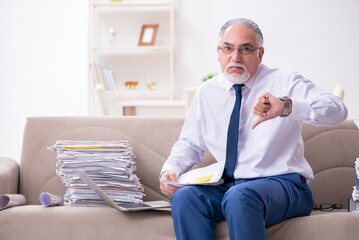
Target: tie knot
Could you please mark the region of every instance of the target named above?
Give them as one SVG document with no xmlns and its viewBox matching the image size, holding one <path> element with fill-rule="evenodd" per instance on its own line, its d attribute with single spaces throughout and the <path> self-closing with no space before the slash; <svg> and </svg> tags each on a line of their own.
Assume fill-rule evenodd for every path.
<svg viewBox="0 0 359 240">
<path fill-rule="evenodd" d="M 245 85 L 243 84 L 234 84 L 233 87 L 237 93 L 238 91 L 239 93 L 240 89 Z"/>
</svg>

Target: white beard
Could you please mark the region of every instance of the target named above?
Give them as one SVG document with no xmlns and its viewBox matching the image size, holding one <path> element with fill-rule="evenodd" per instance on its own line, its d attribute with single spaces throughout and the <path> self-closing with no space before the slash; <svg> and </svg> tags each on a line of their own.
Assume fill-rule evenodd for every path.
<svg viewBox="0 0 359 240">
<path fill-rule="evenodd" d="M 229 63 L 226 68 L 224 72 L 224 76 L 230 81 L 235 84 L 242 84 L 246 82 L 250 77 L 250 74 L 249 74 L 245 65 L 238 63 Z M 240 74 L 239 73 L 235 73 L 229 74 L 228 72 L 228 68 L 233 66 L 240 67 L 244 69 L 244 73 Z"/>
</svg>

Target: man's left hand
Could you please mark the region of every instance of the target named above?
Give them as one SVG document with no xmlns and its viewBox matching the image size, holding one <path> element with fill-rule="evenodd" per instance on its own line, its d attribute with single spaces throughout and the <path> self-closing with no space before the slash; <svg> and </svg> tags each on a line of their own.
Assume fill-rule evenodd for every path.
<svg viewBox="0 0 359 240">
<path fill-rule="evenodd" d="M 256 118 L 252 124 L 252 129 L 253 129 L 259 124 L 267 120 L 275 118 L 281 115 L 283 111 L 284 107 L 284 103 L 278 98 L 266 92 L 259 97 L 256 103 L 253 108 L 252 112 L 260 117 Z"/>
</svg>

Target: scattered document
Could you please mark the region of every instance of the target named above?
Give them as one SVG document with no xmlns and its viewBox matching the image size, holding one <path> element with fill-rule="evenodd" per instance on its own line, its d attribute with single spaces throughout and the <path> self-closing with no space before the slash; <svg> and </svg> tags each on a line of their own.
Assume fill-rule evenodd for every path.
<svg viewBox="0 0 359 240">
<path fill-rule="evenodd" d="M 357 177 L 356 178 L 355 185 L 353 188 L 352 196 L 348 198 L 348 211 L 351 212 L 359 212 L 359 157 L 358 157 L 355 162 L 355 169 Z"/>
<path fill-rule="evenodd" d="M 44 192 L 40 194 L 39 199 L 43 206 L 47 207 L 51 206 L 55 206 L 63 204 L 62 203 L 62 199 L 61 197 L 47 192 Z"/>
<path fill-rule="evenodd" d="M 358 201 L 354 201 L 352 197 L 349 197 L 348 202 L 348 212 L 358 212 L 359 214 L 359 203 Z"/>
<path fill-rule="evenodd" d="M 218 162 L 202 168 L 193 169 L 183 174 L 181 174 L 178 178 L 178 182 L 174 182 L 166 180 L 161 179 L 161 181 L 174 186 L 180 187 L 188 185 L 218 185 L 222 183 L 223 183 L 223 179 L 221 178 L 223 173 L 224 167 L 224 162 Z"/>
<path fill-rule="evenodd" d="M 352 194 L 352 200 L 355 201 L 359 201 L 359 158 L 357 158 L 355 162 L 355 169 L 357 177 L 356 178 L 356 185 L 352 188 L 354 188 Z"/>
<path fill-rule="evenodd" d="M 23 195 L 19 194 L 0 194 L 0 210 L 4 210 L 3 209 L 15 206 L 24 205 L 26 201 L 25 197 Z"/>
</svg>

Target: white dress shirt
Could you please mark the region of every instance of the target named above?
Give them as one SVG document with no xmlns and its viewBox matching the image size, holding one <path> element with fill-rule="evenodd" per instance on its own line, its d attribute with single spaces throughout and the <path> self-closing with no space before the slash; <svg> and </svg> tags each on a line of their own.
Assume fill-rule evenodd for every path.
<svg viewBox="0 0 359 240">
<path fill-rule="evenodd" d="M 345 120 L 347 116 L 347 109 L 340 99 L 328 92 L 321 89 L 299 74 L 278 69 L 271 69 L 261 64 L 257 72 L 242 88 L 242 102 L 240 112 L 240 118 L 237 162 L 234 173 L 234 178 L 254 178 L 294 173 L 298 173 L 306 178 L 308 182 L 313 180 L 313 173 L 311 168 L 304 157 L 304 148 L 301 133 L 302 121 L 313 125 L 324 126 L 333 126 Z M 204 152 L 210 152 L 218 162 L 225 161 L 226 157 L 226 147 L 228 126 L 236 98 L 232 83 L 225 78 L 222 73 L 202 84 L 197 91 L 193 99 L 179 139 L 174 145 L 170 155 L 163 167 L 161 173 L 167 170 L 175 172 L 177 176 L 191 169 L 194 164 L 201 162 Z M 258 99 L 264 92 L 268 92 L 277 97 L 288 96 L 292 101 L 292 113 L 287 117 L 279 117 L 260 123 L 255 129 L 251 129 L 251 124 L 258 116 L 252 113 L 252 109 Z"/>
</svg>

